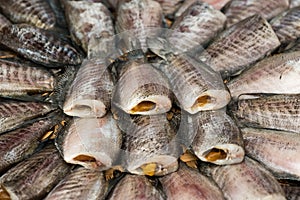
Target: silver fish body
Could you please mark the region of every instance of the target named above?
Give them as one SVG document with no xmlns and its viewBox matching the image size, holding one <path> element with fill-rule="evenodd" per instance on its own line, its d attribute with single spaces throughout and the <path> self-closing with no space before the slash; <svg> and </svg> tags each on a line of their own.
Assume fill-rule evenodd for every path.
<svg viewBox="0 0 300 200">
<path fill-rule="evenodd" d="M 228 83 L 227 85 L 233 99 L 237 99 L 241 94 L 262 93 L 285 94 L 285 93 L 294 94 L 300 93 L 300 85 L 299 81 L 294 81 L 300 79 L 300 52 L 292 52 L 290 53 L 286 53 L 275 55 L 271 57 L 265 59 L 259 62 Z"/>
<path fill-rule="evenodd" d="M 179 169 L 175 172 L 159 178 L 162 185 L 163 189 L 166 194 L 168 199 L 179 200 L 194 200 L 198 199 L 209 200 L 222 200 L 224 199 L 222 191 L 220 189 L 213 180 L 203 175 L 196 170 L 188 167 L 185 164 L 181 163 Z"/>
<path fill-rule="evenodd" d="M 232 109 L 232 113 L 238 121 L 241 126 L 248 126 L 281 130 L 294 132 L 299 133 L 300 123 L 300 112 L 299 108 L 300 104 L 300 94 L 291 95 L 285 94 L 281 95 L 263 96 L 262 97 L 247 99 L 242 99 L 238 101 L 236 106 Z"/>
<path fill-rule="evenodd" d="M 241 129 L 243 135 L 245 146 L 245 150 L 247 155 L 258 161 L 262 164 L 268 169 L 279 179 L 289 179 L 300 180 L 300 160 L 299 156 L 300 148 L 300 134 L 282 131 L 269 130 L 265 129 L 243 128 L 245 129 Z"/>
<path fill-rule="evenodd" d="M 288 9 L 289 5 L 289 0 L 272 0 L 267 2 L 267 1 L 262 2 L 258 0 L 232 0 L 229 4 L 229 5 L 225 11 L 225 15 L 227 16 L 227 27 L 229 27 L 238 22 L 251 16 L 255 14 L 259 14 L 268 20 L 276 16 L 282 12 Z"/>
<path fill-rule="evenodd" d="M 27 23 L 44 29 L 49 29 L 54 27 L 56 23 L 56 20 L 55 15 L 53 11 L 47 2 L 48 1 L 40 0 L 1 0 L 0 5 L 0 9 L 2 12 L 4 14 L 13 22 L 17 24 L 23 23 Z"/>
<path fill-rule="evenodd" d="M 122 138 L 121 133 L 115 121 L 109 112 L 107 115 L 101 118 L 75 118 L 67 129 L 64 134 L 61 135 L 56 138 L 56 145 L 60 151 L 65 161 L 69 163 L 76 164 L 83 166 L 88 169 L 102 171 L 107 169 L 111 167 L 116 163 L 121 146 Z"/>
<path fill-rule="evenodd" d="M 70 166 L 65 163 L 57 150 L 53 145 L 49 145 L 43 149 L 26 160 L 18 164 L 9 170 L 4 174 L 0 178 L 0 183 L 1 187 L 0 196 L 1 199 L 6 198 L 13 200 L 26 199 L 38 199 L 42 198 L 70 171 Z"/>
<path fill-rule="evenodd" d="M 209 66 L 216 71 L 221 73 L 222 77 L 225 78 L 239 73 L 247 67 L 257 61 L 268 55 L 280 45 L 280 41 L 273 30 L 270 24 L 262 17 L 258 15 L 254 15 L 246 19 L 227 29 L 220 34 L 204 51 L 199 54 L 198 58 Z"/>
<path fill-rule="evenodd" d="M 67 65 L 79 65 L 82 61 L 82 55 L 72 46 L 64 39 L 54 33 L 25 24 L 18 24 L 14 25 L 3 27 L 0 33 L 0 43 L 23 56 L 28 59 L 43 65 L 51 67 L 55 67 Z"/>
<path fill-rule="evenodd" d="M 103 199 L 108 189 L 108 182 L 106 181 L 102 172 L 86 169 L 83 167 L 78 167 L 70 172 L 64 179 L 57 184 L 53 190 L 49 193 L 45 199 L 46 200 L 69 199 L 87 199 L 92 200 Z"/>
</svg>

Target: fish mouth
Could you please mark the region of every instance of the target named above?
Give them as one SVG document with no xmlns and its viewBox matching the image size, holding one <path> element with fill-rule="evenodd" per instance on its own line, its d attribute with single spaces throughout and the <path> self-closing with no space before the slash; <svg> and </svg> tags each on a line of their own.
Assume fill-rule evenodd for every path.
<svg viewBox="0 0 300 200">
<path fill-rule="evenodd" d="M 134 113 L 141 112 L 146 112 L 152 110 L 156 108 L 156 103 L 155 103 L 151 101 L 142 101 L 139 103 L 130 110 L 130 112 Z"/>
<path fill-rule="evenodd" d="M 70 115 L 68 116 L 85 117 L 103 117 L 105 114 L 107 109 L 103 102 L 96 100 L 77 100 L 79 101 L 75 101 L 70 104 L 69 103 L 65 104 L 64 108 L 63 109 L 65 114 Z"/>
<path fill-rule="evenodd" d="M 12 199 L 11 196 L 7 190 L 2 186 L 0 188 L 0 199 L 3 200 L 11 200 Z"/>
</svg>

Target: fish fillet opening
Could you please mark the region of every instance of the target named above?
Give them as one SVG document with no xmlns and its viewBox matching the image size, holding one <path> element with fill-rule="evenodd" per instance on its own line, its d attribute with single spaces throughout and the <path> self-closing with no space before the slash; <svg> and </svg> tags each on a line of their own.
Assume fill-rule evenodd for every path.
<svg viewBox="0 0 300 200">
<path fill-rule="evenodd" d="M 205 157 L 208 161 L 213 162 L 217 160 L 225 159 L 227 157 L 227 153 L 224 150 L 216 148 L 212 148 L 212 149 L 208 151 L 208 152 L 205 156 Z"/>
<path fill-rule="evenodd" d="M 144 174 L 144 175 L 153 176 L 154 176 L 156 172 L 157 164 L 155 163 L 147 163 L 149 164 L 145 164 L 140 167 L 142 170 Z"/>
<path fill-rule="evenodd" d="M 209 96 L 207 95 L 203 95 L 205 96 L 202 96 L 197 99 L 192 107 L 202 107 L 211 102 L 212 100 L 213 99 Z"/>
<path fill-rule="evenodd" d="M 96 159 L 94 157 L 85 155 L 79 155 L 75 157 L 74 160 L 82 162 L 96 162 Z"/>
<path fill-rule="evenodd" d="M 150 101 L 143 101 L 141 102 L 131 109 L 132 112 L 144 112 L 149 111 L 155 108 L 156 106 L 156 104 L 154 102 Z"/>
<path fill-rule="evenodd" d="M 87 105 L 75 105 L 74 108 L 74 110 L 76 110 L 90 112 L 92 111 L 91 107 Z"/>
<path fill-rule="evenodd" d="M 0 188 L 0 199 L 3 200 L 11 200 L 11 198 L 9 194 L 5 189 L 5 187 L 4 189 L 2 185 Z"/>
</svg>

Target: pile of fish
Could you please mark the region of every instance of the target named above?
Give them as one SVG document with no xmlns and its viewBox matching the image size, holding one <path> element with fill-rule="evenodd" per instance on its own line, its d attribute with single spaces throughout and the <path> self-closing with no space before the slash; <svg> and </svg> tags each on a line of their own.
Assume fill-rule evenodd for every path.
<svg viewBox="0 0 300 200">
<path fill-rule="evenodd" d="M 0 0 L 0 200 L 39 199 L 206 199 L 214 200 L 223 199 L 300 199 L 300 1 L 296 0 L 202 0 L 73 0 Z"/>
</svg>

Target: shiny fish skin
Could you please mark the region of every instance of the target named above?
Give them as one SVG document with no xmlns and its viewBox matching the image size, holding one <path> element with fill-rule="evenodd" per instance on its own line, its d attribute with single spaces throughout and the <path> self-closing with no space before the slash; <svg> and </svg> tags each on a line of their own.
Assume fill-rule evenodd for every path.
<svg viewBox="0 0 300 200">
<path fill-rule="evenodd" d="M 8 26 L 12 24 L 11 23 L 6 17 L 1 14 L 0 15 L 0 31 L 4 26 Z"/>
<path fill-rule="evenodd" d="M 242 126 L 248 126 L 288 131 L 300 133 L 300 95 L 298 94 L 292 95 L 285 94 L 281 95 L 263 96 L 257 98 L 249 99 L 242 99 L 238 101 L 236 105 L 231 109 L 234 116 Z"/>
<path fill-rule="evenodd" d="M 300 159 L 299 155 L 300 149 L 300 133 L 295 133 L 263 129 L 245 128 L 241 130 L 242 132 L 245 144 L 245 150 L 247 155 L 258 161 L 268 169 L 279 179 L 292 179 L 300 181 Z"/>
<path fill-rule="evenodd" d="M 218 72 L 220 72 L 223 78 L 234 75 L 238 73 L 244 69 L 258 60 L 269 54 L 280 45 L 279 41 L 271 26 L 265 19 L 258 15 L 253 16 L 248 18 L 231 27 L 223 32 L 199 55 L 199 59 L 208 65 L 213 69 Z"/>
<path fill-rule="evenodd" d="M 263 2 L 259 0 L 232 0 L 229 4 L 225 11 L 225 15 L 227 16 L 227 27 L 229 27 L 238 22 L 251 16 L 255 14 L 259 14 L 263 17 L 268 20 L 276 16 L 282 12 L 288 9 L 289 5 L 289 0 L 275 0 L 265 1 Z"/>
<path fill-rule="evenodd" d="M 0 104 L 0 133 L 2 133 L 13 129 L 16 128 L 21 125 L 26 121 L 33 119 L 39 116 L 44 115 L 55 109 L 51 106 L 51 105 L 43 103 L 35 102 L 29 102 L 7 101 L 1 101 Z"/>
<path fill-rule="evenodd" d="M 46 195 L 70 170 L 70 166 L 66 164 L 60 156 L 54 145 L 49 145 L 39 152 L 35 154 L 26 160 L 18 164 L 9 170 L 3 175 L 0 178 L 0 183 L 2 191 L 0 193 L 0 199 L 8 195 L 9 195 L 11 200 L 28 199 L 40 199 Z"/>
<path fill-rule="evenodd" d="M 82 55 L 73 47 L 67 42 L 59 36 L 54 33 L 28 25 L 24 24 L 18 24 L 16 25 L 8 26 L 3 28 L 0 32 L 0 39 L 1 43 L 16 52 L 28 59 L 46 66 L 51 67 L 56 67 L 66 65 L 79 65 L 82 61 Z"/>
<path fill-rule="evenodd" d="M 171 91 L 169 88 L 169 84 L 165 76 L 162 75 L 161 72 L 151 66 L 151 64 L 145 62 L 143 58 L 142 59 L 134 60 L 126 62 L 122 68 L 119 77 L 113 96 L 113 104 L 122 109 L 126 112 L 130 114 L 135 114 L 148 115 L 159 114 L 164 113 L 170 110 L 172 106 L 171 95 Z"/>
<path fill-rule="evenodd" d="M 112 91 L 114 86 L 112 78 L 108 70 L 106 63 L 104 59 L 88 59 L 84 60 L 68 92 L 66 97 L 63 109 L 66 114 L 71 116 L 86 117 L 103 117 L 110 108 L 111 103 Z"/>
<path fill-rule="evenodd" d="M 172 52 L 172 47 L 164 40 L 160 38 L 159 39 L 149 38 L 147 41 L 150 48 L 153 52 L 165 59 L 166 63 L 160 66 L 154 65 L 157 67 L 164 73 L 169 80 L 172 90 L 180 104 L 181 108 L 192 114 L 205 110 L 215 110 L 226 106 L 230 100 L 230 94 L 225 88 L 222 79 L 219 74 L 214 71 L 208 66 L 201 62 L 183 53 L 181 54 L 174 52 Z"/>
<path fill-rule="evenodd" d="M 170 126 L 165 114 L 161 114 L 159 115 L 133 116 L 133 121 L 126 126 L 125 134 L 123 138 L 123 144 L 122 148 L 125 154 L 123 157 L 123 166 L 131 173 L 141 175 L 147 175 L 151 176 L 155 175 L 159 176 L 171 173 L 177 170 L 178 164 L 177 159 L 182 152 L 181 152 L 175 139 L 175 132 Z M 142 168 L 148 166 L 153 164 L 154 168 L 150 170 L 145 170 Z M 124 120 L 118 122 L 121 123 L 129 123 Z"/>
<path fill-rule="evenodd" d="M 111 195 L 108 199 L 111 200 L 122 200 L 126 199 L 143 200 L 163 200 L 164 198 L 163 194 L 157 189 L 152 185 L 152 184 L 145 176 L 133 175 L 127 174 L 124 178 L 120 180 L 114 189 Z"/>
<path fill-rule="evenodd" d="M 65 161 L 69 163 L 81 165 L 89 169 L 102 171 L 107 169 L 113 166 L 118 157 L 119 151 L 121 147 L 122 137 L 121 133 L 117 126 L 116 121 L 112 117 L 112 116 L 109 112 L 105 117 L 99 118 L 76 118 L 72 121 L 70 125 L 64 134 L 59 135 L 56 141 L 56 145 L 60 151 Z"/>
<path fill-rule="evenodd" d="M 104 176 L 102 172 L 86 169 L 82 167 L 78 167 L 69 173 L 46 197 L 45 200 L 69 199 L 85 199 L 94 200 L 103 199 L 107 191 L 108 187 L 108 182 L 105 181 Z"/>
<path fill-rule="evenodd" d="M 72 38 L 77 44 L 82 46 L 86 53 L 88 50 L 88 46 L 90 38 L 95 37 L 112 37 L 114 34 L 114 30 L 113 23 L 110 11 L 103 4 L 99 2 L 96 3 L 84 1 L 67 1 L 65 5 L 65 12 Z"/>
<path fill-rule="evenodd" d="M 160 182 L 162 183 L 163 189 L 169 199 L 176 200 L 195 200 L 199 199 L 204 200 L 222 200 L 224 199 L 222 191 L 218 187 L 211 179 L 203 175 L 196 170 L 188 167 L 185 164 L 181 163 L 179 169 L 175 172 L 165 176 L 159 178 Z"/>
<path fill-rule="evenodd" d="M 284 94 L 288 92 L 290 94 L 295 94 L 300 93 L 300 82 L 294 80 L 299 80 L 300 76 L 300 52 L 293 52 L 289 53 L 285 53 L 276 55 L 265 59 L 259 62 L 228 83 L 227 85 L 233 99 L 237 99 L 241 94 L 262 93 Z"/>
<path fill-rule="evenodd" d="M 23 23 L 27 23 L 35 26 L 40 28 L 47 29 L 53 28 L 56 22 L 56 20 L 55 15 L 48 3 L 44 0 L 1 0 L 0 3 L 0 8 L 1 12 L 7 16 L 11 21 L 17 24 Z"/>
<path fill-rule="evenodd" d="M 243 147 L 243 139 L 239 129 L 233 120 L 226 114 L 226 109 L 211 111 L 206 111 L 200 112 L 195 115 L 188 115 L 187 118 L 188 130 L 184 132 L 182 137 L 183 139 L 188 138 L 192 139 L 186 144 L 190 144 L 196 156 L 203 161 L 213 163 L 219 165 L 223 165 L 239 163 L 243 161 L 245 153 Z M 186 134 L 190 135 L 187 138 Z"/>
<path fill-rule="evenodd" d="M 199 2 L 194 4 L 186 10 L 183 14 L 175 20 L 171 27 L 172 31 L 166 37 L 171 44 L 178 49 L 185 51 L 191 49 L 200 45 L 205 45 L 220 32 L 223 28 L 226 20 L 226 16 L 222 13 L 206 3 Z"/>
<path fill-rule="evenodd" d="M 29 93 L 35 93 L 33 94 L 49 92 L 53 91 L 56 81 L 54 77 L 50 72 L 45 69 L 37 67 L 30 66 L 29 64 L 9 61 L 0 59 L 0 96 L 4 97 L 7 96 L 13 97 L 14 96 L 21 96 L 26 95 Z"/>
<path fill-rule="evenodd" d="M 225 199 L 232 200 L 249 199 L 260 199 L 285 200 L 284 192 L 277 181 L 272 175 L 272 174 L 263 167 L 257 162 L 245 156 L 245 161 L 239 164 L 232 165 L 218 166 L 204 166 L 199 170 L 203 170 L 209 173 L 215 182 L 216 182 L 223 192 Z"/>
</svg>

